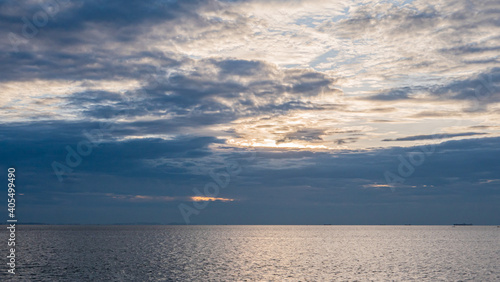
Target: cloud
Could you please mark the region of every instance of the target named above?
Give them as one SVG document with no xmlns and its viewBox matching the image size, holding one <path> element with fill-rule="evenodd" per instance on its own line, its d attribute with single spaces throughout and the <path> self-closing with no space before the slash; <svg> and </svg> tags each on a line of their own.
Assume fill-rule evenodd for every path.
<svg viewBox="0 0 500 282">
<path fill-rule="evenodd" d="M 62 46 L 95 43 L 102 39 L 107 40 L 111 39 L 121 42 L 130 42 L 144 32 L 153 26 L 161 23 L 181 19 L 188 19 L 193 22 L 200 23 L 206 23 L 199 15 L 200 10 L 217 6 L 221 2 L 211 1 L 160 1 L 150 0 L 138 2 L 130 1 L 118 1 L 114 0 L 108 1 L 97 0 L 83 1 L 63 1 L 49 3 L 54 5 L 41 5 L 36 1 L 29 1 L 22 3 L 4 2 L 1 25 L 8 31 L 21 35 L 25 21 L 21 20 L 24 16 L 31 24 L 32 28 L 24 28 L 25 33 L 32 35 L 46 44 L 58 44 Z M 37 24 L 36 14 L 50 15 L 44 24 Z M 44 35 L 38 38 L 39 33 Z M 79 36 L 83 34 L 92 36 Z"/>
<path fill-rule="evenodd" d="M 470 100 L 474 103 L 481 105 L 492 103 L 497 103 L 500 101 L 499 97 L 500 89 L 500 68 L 493 68 L 485 72 L 477 74 L 469 78 L 463 79 L 458 79 L 443 86 L 437 86 L 431 89 L 431 93 L 441 98 L 455 99 L 460 100 Z"/>
<path fill-rule="evenodd" d="M 286 134 L 283 139 L 278 142 L 287 142 L 295 140 L 302 140 L 312 142 L 317 141 L 321 141 L 323 140 L 321 136 L 325 134 L 325 130 L 315 129 L 298 129 L 300 130 Z"/>
<path fill-rule="evenodd" d="M 191 200 L 196 202 L 203 201 L 214 202 L 212 201 L 229 202 L 234 201 L 234 199 L 222 198 L 210 197 L 198 196 L 194 196 L 189 198 L 191 199 Z"/>
<path fill-rule="evenodd" d="M 359 138 L 360 137 L 352 137 L 348 138 L 338 139 L 334 141 L 336 144 L 341 145 L 352 143 L 356 142 Z"/>
<path fill-rule="evenodd" d="M 410 141 L 421 140 L 444 139 L 458 137 L 466 136 L 483 135 L 487 133 L 468 132 L 464 132 L 466 133 L 458 133 L 450 134 L 444 133 L 440 134 L 424 135 L 411 136 L 399 138 L 391 139 L 385 139 L 381 141 Z"/>
<path fill-rule="evenodd" d="M 55 177 L 51 164 L 55 161 L 64 164 L 68 153 L 68 146 L 76 151 L 79 142 L 93 142 L 93 147 L 88 155 L 83 157 L 81 163 L 75 171 L 77 172 L 97 170 L 125 175 L 133 171 L 140 170 L 147 166 L 146 160 L 173 158 L 199 158 L 210 155 L 209 145 L 223 142 L 213 137 L 187 136 L 178 135 L 169 139 L 155 138 L 146 138 L 144 133 L 136 133 L 141 138 L 123 138 L 129 136 L 130 132 L 123 136 L 119 126 L 111 131 L 105 131 L 98 134 L 94 133 L 101 128 L 98 123 L 83 123 L 55 122 L 49 124 L 45 123 L 33 124 L 4 125 L 0 127 L 0 135 L 2 139 L 2 147 L 1 154 L 6 163 L 14 163 L 24 166 L 38 165 L 41 169 L 47 173 L 46 177 Z M 35 133 L 37 137 L 36 142 L 32 137 Z"/>
<path fill-rule="evenodd" d="M 470 102 L 470 107 L 463 107 L 463 111 L 487 111 L 487 105 L 500 102 L 498 93 L 500 93 L 500 68 L 492 68 L 479 73 L 472 74 L 468 77 L 461 77 L 450 80 L 444 84 L 438 84 L 430 86 L 418 85 L 411 87 L 405 87 L 381 91 L 381 93 L 361 98 L 367 100 L 385 102 L 401 101 L 416 100 L 416 102 L 430 102 L 462 100 Z M 442 116 L 449 113 L 425 111 L 414 116 L 418 117 Z"/>
<path fill-rule="evenodd" d="M 392 89 L 388 91 L 375 95 L 368 97 L 364 98 L 369 100 L 384 101 L 391 101 L 404 100 L 411 99 L 410 95 L 412 91 L 410 88 L 406 87 L 407 88 L 397 89 Z"/>
<path fill-rule="evenodd" d="M 257 61 L 209 59 L 186 62 L 194 70 L 186 72 L 176 72 L 167 78 L 160 74 L 143 88 L 129 91 L 124 94 L 92 91 L 75 93 L 67 98 L 70 106 L 75 107 L 76 112 L 83 107 L 85 116 L 95 118 L 112 118 L 120 116 L 132 117 L 149 116 L 164 116 L 168 114 L 174 125 L 177 119 L 189 120 L 195 124 L 197 116 L 204 116 L 198 122 L 206 122 L 211 120 L 227 122 L 240 117 L 249 116 L 268 111 L 280 111 L 284 112 L 296 109 L 314 109 L 318 107 L 306 100 L 326 93 L 335 94 L 341 92 L 334 87 L 335 79 L 317 71 L 296 69 L 280 70 L 272 65 Z"/>
<path fill-rule="evenodd" d="M 152 202 L 150 201 L 159 202 L 166 202 L 175 201 L 176 199 L 175 197 L 163 196 L 157 196 L 137 195 L 122 195 L 107 193 L 106 196 L 117 200 L 135 202 L 142 202 L 140 201 L 147 202 Z"/>
</svg>

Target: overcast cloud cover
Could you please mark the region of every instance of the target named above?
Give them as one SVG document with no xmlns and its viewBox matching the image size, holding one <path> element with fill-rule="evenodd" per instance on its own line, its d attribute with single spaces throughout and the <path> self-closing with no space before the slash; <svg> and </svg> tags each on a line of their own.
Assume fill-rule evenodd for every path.
<svg viewBox="0 0 500 282">
<path fill-rule="evenodd" d="M 18 216 L 25 222 L 60 223 L 184 223 L 199 224 L 447 224 L 459 223 L 500 224 L 500 4 L 497 0 L 281 1 L 177 1 L 32 0 L 26 1 L 0 1 L 0 169 L 17 168 Z"/>
</svg>

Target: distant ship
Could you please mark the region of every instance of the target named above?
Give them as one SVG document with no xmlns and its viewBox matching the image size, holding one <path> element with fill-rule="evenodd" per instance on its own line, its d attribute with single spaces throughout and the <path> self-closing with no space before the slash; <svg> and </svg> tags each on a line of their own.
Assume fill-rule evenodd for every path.
<svg viewBox="0 0 500 282">
<path fill-rule="evenodd" d="M 455 224 L 452 226 L 471 226 L 474 224 L 469 224 L 464 223 L 460 224 Z"/>
</svg>

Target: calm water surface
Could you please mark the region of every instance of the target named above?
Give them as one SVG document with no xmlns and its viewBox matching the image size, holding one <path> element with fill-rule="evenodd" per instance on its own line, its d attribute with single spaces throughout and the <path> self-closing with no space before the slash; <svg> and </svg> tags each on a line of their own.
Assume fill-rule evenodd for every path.
<svg viewBox="0 0 500 282">
<path fill-rule="evenodd" d="M 464 281 L 500 281 L 500 228 L 488 226 L 456 227 L 446 226 L 20 226 L 17 232 L 17 273 L 14 279 L 6 273 L 7 239 L 8 233 L 3 225 L 0 250 L 4 259 L 0 280 L 5 281 L 220 281 L 288 280 L 293 281 Z"/>
</svg>

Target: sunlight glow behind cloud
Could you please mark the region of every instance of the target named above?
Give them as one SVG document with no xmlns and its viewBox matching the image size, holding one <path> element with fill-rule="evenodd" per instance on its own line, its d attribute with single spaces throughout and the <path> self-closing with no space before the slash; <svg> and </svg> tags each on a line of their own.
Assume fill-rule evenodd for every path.
<svg viewBox="0 0 500 282">
<path fill-rule="evenodd" d="M 198 196 L 194 196 L 190 198 L 193 201 L 198 202 L 205 201 L 203 202 L 210 201 L 214 201 L 229 202 L 234 201 L 234 199 L 224 198 L 212 197 Z"/>
</svg>

